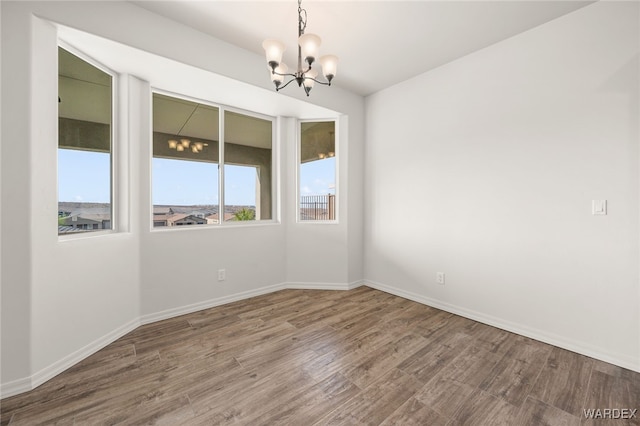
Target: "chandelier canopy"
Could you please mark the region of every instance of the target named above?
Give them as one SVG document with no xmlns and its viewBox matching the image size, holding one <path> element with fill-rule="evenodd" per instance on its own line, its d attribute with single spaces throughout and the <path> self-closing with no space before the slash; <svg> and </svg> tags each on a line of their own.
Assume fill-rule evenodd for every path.
<svg viewBox="0 0 640 426">
<path fill-rule="evenodd" d="M 318 58 L 326 81 L 316 79 L 318 73 L 312 66 L 316 59 L 321 41 L 319 36 L 310 33 L 304 34 L 307 22 L 307 11 L 301 7 L 301 0 L 298 0 L 298 60 L 296 72 L 290 73 L 286 64 L 281 61 L 286 46 L 281 42 L 273 39 L 264 40 L 262 45 L 265 50 L 268 66 L 271 71 L 271 78 L 277 91 L 283 89 L 293 81 L 297 82 L 298 86 L 303 87 L 307 97 L 315 83 L 330 86 L 332 79 L 336 76 L 338 58 L 334 55 L 326 55 Z M 284 84 L 285 77 L 292 77 Z"/>
</svg>

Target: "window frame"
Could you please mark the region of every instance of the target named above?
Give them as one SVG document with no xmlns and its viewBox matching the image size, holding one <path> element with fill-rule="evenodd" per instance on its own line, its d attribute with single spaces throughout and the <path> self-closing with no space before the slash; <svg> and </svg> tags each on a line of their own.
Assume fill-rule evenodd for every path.
<svg viewBox="0 0 640 426">
<path fill-rule="evenodd" d="M 296 185 L 294 206 L 295 224 L 324 225 L 339 225 L 340 210 L 339 179 L 340 152 L 339 129 L 339 118 L 312 119 L 298 119 L 296 125 L 296 158 L 295 179 Z M 320 122 L 334 122 L 335 166 L 335 188 L 334 211 L 334 220 L 302 220 L 300 208 L 301 193 L 300 189 L 302 142 L 302 123 L 317 123 Z"/>
<path fill-rule="evenodd" d="M 88 54 L 76 48 L 59 37 L 56 46 L 57 50 L 61 48 L 101 71 L 107 74 L 111 77 L 111 118 L 110 141 L 110 192 L 109 190 L 110 200 L 111 228 L 97 231 L 73 233 L 57 235 L 58 241 L 64 241 L 98 237 L 122 233 L 127 230 L 121 228 L 120 219 L 121 215 L 126 215 L 126 212 L 120 212 L 121 207 L 118 198 L 120 191 L 115 189 L 119 186 L 120 178 L 117 173 L 120 153 L 120 131 L 118 115 L 120 110 L 119 105 L 120 98 L 119 95 L 119 73 L 96 60 Z M 56 155 L 56 174 L 57 206 L 59 211 L 59 165 L 58 155 Z M 57 134 L 56 139 L 57 144 L 56 153 L 58 153 L 60 140 Z M 58 113 L 56 123 L 56 129 L 58 129 L 60 116 Z M 59 63 L 57 63 L 58 75 L 59 77 Z M 56 85 L 59 94 L 58 81 Z"/>
<path fill-rule="evenodd" d="M 280 194 L 279 187 L 280 145 L 277 128 L 278 117 L 276 117 L 227 105 L 204 99 L 177 93 L 157 87 L 151 86 L 149 95 L 150 101 L 150 136 L 149 143 L 150 149 L 149 200 L 150 204 L 149 227 L 151 232 L 164 232 L 187 231 L 199 229 L 216 229 L 234 227 L 269 226 L 280 224 Z M 153 94 L 157 94 L 213 107 L 218 109 L 218 197 L 218 211 L 219 218 L 218 223 L 205 224 L 194 226 L 162 226 L 154 227 L 153 214 L 153 160 L 154 156 L 153 149 L 153 133 L 154 129 L 153 114 Z M 226 111 L 264 120 L 271 122 L 271 196 L 272 200 L 271 207 L 271 219 L 244 221 L 224 221 L 225 197 L 225 178 L 224 174 L 225 156 L 224 148 L 225 144 L 225 127 L 224 116 Z M 229 165 L 238 165 L 233 163 Z"/>
</svg>

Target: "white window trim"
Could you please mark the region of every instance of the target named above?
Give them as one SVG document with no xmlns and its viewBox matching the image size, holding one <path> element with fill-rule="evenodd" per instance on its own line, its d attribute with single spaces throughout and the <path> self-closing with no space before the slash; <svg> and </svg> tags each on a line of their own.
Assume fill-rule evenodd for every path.
<svg viewBox="0 0 640 426">
<path fill-rule="evenodd" d="M 66 241 L 108 236 L 128 231 L 120 226 L 120 218 L 128 214 L 121 209 L 127 208 L 119 202 L 120 196 L 119 185 L 121 179 L 117 172 L 120 152 L 126 152 L 126 149 L 121 149 L 120 145 L 118 112 L 120 111 L 119 104 L 120 99 L 119 92 L 119 74 L 115 71 L 98 61 L 94 59 L 88 54 L 74 47 L 62 39 L 58 37 L 57 48 L 61 47 L 91 65 L 110 75 L 112 79 L 111 96 L 111 130 L 110 163 L 110 196 L 111 218 L 111 229 L 105 230 L 76 233 L 58 235 L 58 241 Z M 56 157 L 56 189 L 59 193 L 59 166 L 57 156 Z M 56 136 L 56 142 L 59 143 L 59 138 Z M 57 204 L 60 201 L 58 197 Z"/>
<path fill-rule="evenodd" d="M 149 165 L 150 169 L 149 190 L 149 198 L 151 217 L 148 217 L 150 232 L 171 232 L 242 227 L 254 227 L 280 225 L 280 182 L 278 178 L 280 174 L 280 146 L 279 135 L 277 131 L 278 117 L 271 116 L 226 105 L 178 93 L 152 86 L 150 92 L 150 138 L 150 150 Z M 156 92 L 158 94 L 218 108 L 219 119 L 218 170 L 218 196 L 219 222 L 217 223 L 189 226 L 159 227 L 153 227 L 153 112 L 153 96 Z M 227 111 L 269 121 L 272 123 L 272 165 L 271 169 L 272 219 L 237 222 L 224 222 L 224 167 L 219 167 L 224 164 L 224 114 Z M 219 215 L 222 210 L 222 216 Z"/>
<path fill-rule="evenodd" d="M 335 118 L 297 120 L 296 131 L 296 158 L 295 179 L 296 187 L 294 205 L 295 224 L 312 225 L 338 225 L 340 216 L 339 173 L 341 157 L 340 156 L 339 119 Z M 335 152 L 336 165 L 335 166 L 335 205 L 334 220 L 300 220 L 300 177 L 301 155 L 301 128 L 303 123 L 309 123 L 311 122 L 334 122 Z"/>
</svg>

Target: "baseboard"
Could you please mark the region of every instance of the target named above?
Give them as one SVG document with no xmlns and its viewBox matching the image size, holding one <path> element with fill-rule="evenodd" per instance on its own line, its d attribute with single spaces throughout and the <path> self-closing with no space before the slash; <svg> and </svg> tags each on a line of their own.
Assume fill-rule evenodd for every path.
<svg viewBox="0 0 640 426">
<path fill-rule="evenodd" d="M 0 399 L 2 399 L 23 393 L 23 392 L 27 392 L 33 389 L 32 385 L 32 381 L 31 377 L 28 377 L 15 380 L 10 382 L 4 383 L 0 386 Z"/>
<path fill-rule="evenodd" d="M 364 285 L 364 281 L 361 280 L 350 283 L 328 283 L 306 282 L 290 282 L 284 283 L 284 288 L 289 289 L 300 289 L 323 290 L 351 290 Z"/>
<path fill-rule="evenodd" d="M 615 365 L 640 373 L 640 362 L 624 355 L 609 353 L 600 349 L 564 337 L 508 321 L 479 312 L 467 309 L 395 287 L 370 280 L 364 280 L 364 285 L 379 290 L 451 313 L 530 338 Z"/>
<path fill-rule="evenodd" d="M 140 324 L 139 319 L 135 319 L 114 330 L 74 352 L 28 377 L 0 385 L 0 399 L 12 396 L 32 390 L 86 358 L 112 343 L 128 333 L 136 329 Z"/>
<path fill-rule="evenodd" d="M 144 315 L 140 318 L 141 325 L 147 324 L 187 314 L 237 301 L 246 299 L 281 290 L 285 288 L 284 284 L 276 284 L 255 289 L 217 298 L 180 307 L 173 308 L 156 313 Z"/>
</svg>

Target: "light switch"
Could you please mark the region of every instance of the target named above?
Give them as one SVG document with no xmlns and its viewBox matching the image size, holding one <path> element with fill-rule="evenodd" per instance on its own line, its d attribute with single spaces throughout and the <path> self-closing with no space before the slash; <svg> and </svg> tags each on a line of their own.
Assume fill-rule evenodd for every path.
<svg viewBox="0 0 640 426">
<path fill-rule="evenodd" d="M 606 215 L 607 213 L 607 200 L 593 200 L 592 203 L 592 214 L 595 215 Z"/>
</svg>

